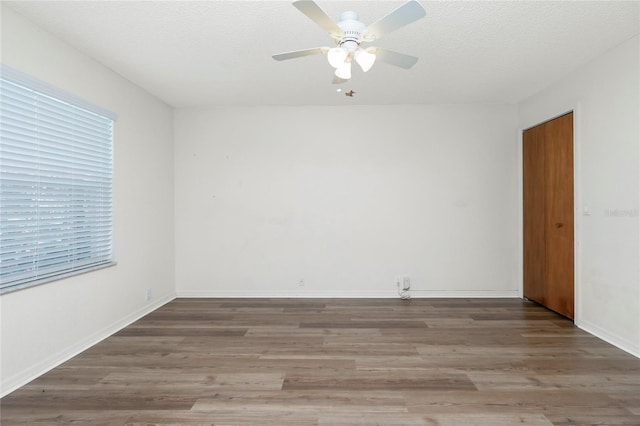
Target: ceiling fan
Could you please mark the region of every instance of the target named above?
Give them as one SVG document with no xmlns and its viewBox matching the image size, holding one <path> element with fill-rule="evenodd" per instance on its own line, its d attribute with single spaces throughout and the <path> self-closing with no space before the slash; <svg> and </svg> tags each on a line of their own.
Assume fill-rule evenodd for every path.
<svg viewBox="0 0 640 426">
<path fill-rule="evenodd" d="M 376 47 L 362 48 L 361 43 L 374 41 L 387 34 L 413 22 L 425 16 L 426 12 L 417 0 L 410 0 L 377 21 L 368 26 L 360 21 L 356 12 L 350 11 L 345 12 L 340 15 L 340 20 L 336 23 L 312 0 L 293 1 L 293 6 L 299 10 L 326 31 L 336 42 L 336 47 L 319 47 L 276 54 L 272 56 L 275 60 L 281 61 L 316 54 L 326 54 L 329 64 L 336 69 L 333 83 L 343 83 L 351 78 L 351 64 L 355 60 L 365 73 L 370 70 L 376 60 L 406 69 L 412 68 L 419 58 L 390 50 Z"/>
</svg>

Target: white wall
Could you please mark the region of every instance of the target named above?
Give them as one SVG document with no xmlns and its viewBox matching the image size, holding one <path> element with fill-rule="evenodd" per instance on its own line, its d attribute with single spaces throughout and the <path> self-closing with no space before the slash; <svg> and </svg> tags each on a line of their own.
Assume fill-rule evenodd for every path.
<svg viewBox="0 0 640 426">
<path fill-rule="evenodd" d="M 3 395 L 33 378 L 154 308 L 174 297 L 173 242 L 173 122 L 172 109 L 124 79 L 28 22 L 2 5 L 2 62 L 6 64 L 112 111 L 119 117 L 115 125 L 114 193 L 115 209 L 115 251 L 118 264 L 113 267 L 0 296 L 2 345 L 1 378 Z M 152 289 L 153 298 L 149 303 L 144 299 L 147 287 Z"/>
<path fill-rule="evenodd" d="M 635 37 L 538 94 L 522 102 L 519 106 L 520 127 L 524 129 L 570 110 L 574 110 L 576 185 L 576 240 L 578 244 L 576 255 L 576 324 L 640 357 L 640 221 L 638 213 L 640 205 L 640 97 L 639 38 Z M 590 209 L 590 215 L 583 215 L 583 208 Z"/>
<path fill-rule="evenodd" d="M 179 296 L 307 297 L 398 297 L 394 278 L 402 273 L 411 276 L 414 296 L 517 296 L 519 291 L 518 258 L 518 173 L 516 137 L 517 120 L 515 107 L 428 106 L 244 107 L 175 111 L 176 283 Z"/>
</svg>

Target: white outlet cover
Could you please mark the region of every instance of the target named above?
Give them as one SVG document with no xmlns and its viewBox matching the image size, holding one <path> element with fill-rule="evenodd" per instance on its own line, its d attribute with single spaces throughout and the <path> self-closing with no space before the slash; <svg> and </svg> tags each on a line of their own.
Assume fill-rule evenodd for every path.
<svg viewBox="0 0 640 426">
<path fill-rule="evenodd" d="M 403 277 L 402 282 L 403 290 L 409 290 L 410 288 L 410 278 L 408 277 Z"/>
</svg>

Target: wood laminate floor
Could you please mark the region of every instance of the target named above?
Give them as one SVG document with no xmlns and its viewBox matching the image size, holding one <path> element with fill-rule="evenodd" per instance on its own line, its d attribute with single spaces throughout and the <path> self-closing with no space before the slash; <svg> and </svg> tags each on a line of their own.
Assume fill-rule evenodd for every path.
<svg viewBox="0 0 640 426">
<path fill-rule="evenodd" d="M 1 400 L 1 425 L 403 425 L 471 425 L 475 426 L 550 425 L 640 425 L 640 360 L 576 328 L 569 321 L 537 305 L 515 299 L 415 299 L 407 301 L 392 299 L 176 299 Z"/>
</svg>

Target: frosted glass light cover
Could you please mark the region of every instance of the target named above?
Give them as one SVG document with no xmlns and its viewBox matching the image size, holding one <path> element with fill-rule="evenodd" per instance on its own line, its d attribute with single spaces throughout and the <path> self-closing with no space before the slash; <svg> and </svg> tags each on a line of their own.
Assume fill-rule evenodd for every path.
<svg viewBox="0 0 640 426">
<path fill-rule="evenodd" d="M 338 68 L 344 64 L 348 54 L 348 51 L 345 49 L 340 47 L 330 48 L 327 54 L 327 58 L 330 65 L 335 68 Z"/>
<path fill-rule="evenodd" d="M 336 69 L 335 74 L 337 77 L 342 79 L 347 80 L 351 78 L 351 62 L 346 62 Z"/>
<path fill-rule="evenodd" d="M 354 57 L 356 61 L 360 66 L 364 72 L 366 72 L 371 69 L 376 59 L 376 55 L 368 52 L 365 50 L 359 48 L 356 52 Z"/>
</svg>

